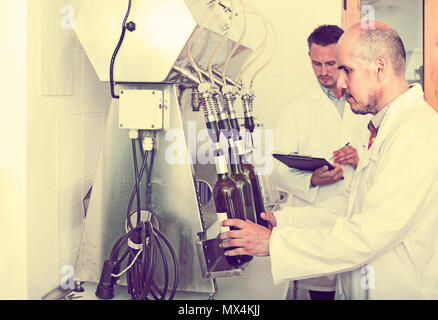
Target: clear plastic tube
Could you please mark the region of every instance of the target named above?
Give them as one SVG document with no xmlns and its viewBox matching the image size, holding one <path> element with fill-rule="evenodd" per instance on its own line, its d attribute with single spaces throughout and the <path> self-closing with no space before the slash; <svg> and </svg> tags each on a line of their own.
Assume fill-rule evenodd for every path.
<svg viewBox="0 0 438 320">
<path fill-rule="evenodd" d="M 248 56 L 244 62 L 239 74 L 235 81 L 239 84 L 241 80 L 243 75 L 252 64 L 261 56 L 265 49 L 268 35 L 268 30 L 267 19 L 256 9 L 252 7 L 248 6 L 246 7 L 250 9 L 251 9 L 252 13 L 253 13 L 260 19 L 263 24 L 265 32 L 265 34 L 262 41 L 258 47 Z"/>
<path fill-rule="evenodd" d="M 208 64 L 208 69 L 210 80 L 210 81 L 214 87 L 215 86 L 214 77 L 212 68 L 213 60 L 216 55 L 218 52 L 229 38 L 229 37 L 234 25 L 234 1 L 236 0 L 230 0 L 231 13 L 231 17 L 230 24 L 228 30 L 220 43 L 211 55 Z"/>
<path fill-rule="evenodd" d="M 267 61 L 254 73 L 250 81 L 250 88 L 253 88 L 254 82 L 257 75 L 272 61 L 276 53 L 277 49 L 277 41 L 278 41 L 276 32 L 274 27 L 271 22 L 267 19 L 265 19 L 266 22 L 271 30 L 273 35 L 274 41 L 273 49 L 271 54 Z"/>
<path fill-rule="evenodd" d="M 192 66 L 196 71 L 198 74 L 200 82 L 203 82 L 203 78 L 202 73 L 199 67 L 198 67 L 191 54 L 191 51 L 194 40 L 199 36 L 201 32 L 210 21 L 216 12 L 217 9 L 219 4 L 219 0 L 215 0 L 213 7 L 211 10 L 209 15 L 202 25 L 199 26 L 199 27 L 192 36 L 189 40 L 187 46 L 187 56 Z"/>
<path fill-rule="evenodd" d="M 242 12 L 244 17 L 244 25 L 241 36 L 240 37 L 238 41 L 233 47 L 225 62 L 223 69 L 222 74 L 223 83 L 226 84 L 226 72 L 229 63 L 234 54 L 240 45 L 242 41 L 246 34 L 247 28 L 247 16 L 246 9 L 244 5 L 242 0 L 239 0 L 240 3 L 242 8 Z"/>
</svg>

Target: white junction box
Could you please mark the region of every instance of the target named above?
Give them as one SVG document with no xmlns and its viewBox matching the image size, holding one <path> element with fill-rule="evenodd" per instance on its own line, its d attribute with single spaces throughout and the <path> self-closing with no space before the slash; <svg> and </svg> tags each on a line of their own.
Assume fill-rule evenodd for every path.
<svg viewBox="0 0 438 320">
<path fill-rule="evenodd" d="M 159 90 L 121 90 L 119 98 L 119 128 L 124 129 L 151 130 L 159 130 L 163 128 L 163 91 Z"/>
</svg>

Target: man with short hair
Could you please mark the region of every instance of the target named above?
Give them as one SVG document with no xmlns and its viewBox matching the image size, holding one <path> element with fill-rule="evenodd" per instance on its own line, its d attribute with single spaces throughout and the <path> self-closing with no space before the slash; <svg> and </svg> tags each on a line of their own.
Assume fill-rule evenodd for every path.
<svg viewBox="0 0 438 320">
<path fill-rule="evenodd" d="M 268 212 L 262 215 L 273 226 L 272 230 L 240 220 L 225 220 L 223 226 L 234 226 L 240 229 L 223 233 L 220 238 L 233 239 L 223 243 L 222 247 L 239 247 L 226 254 L 249 254 L 261 256 L 270 255 L 274 283 L 320 275 L 338 274 L 337 299 L 438 299 L 438 202 L 435 197 L 438 192 L 438 115 L 424 100 L 423 90 L 419 84 L 409 86 L 404 75 L 406 60 L 403 44 L 396 32 L 382 22 L 374 21 L 374 29 L 362 29 L 361 24 L 354 25 L 339 40 L 336 50 L 336 60 L 340 71 L 338 87 L 345 90 L 350 107 L 356 113 L 373 115 L 370 124 L 370 137 L 366 152 L 362 156 L 352 182 L 347 217 L 336 217 L 323 210 L 296 208 L 286 215 Z"/>
<path fill-rule="evenodd" d="M 347 209 L 347 204 L 351 179 L 358 164 L 359 158 L 358 149 L 362 149 L 367 139 L 368 132 L 366 125 L 369 120 L 362 116 L 355 115 L 349 108 L 345 108 L 345 98 L 343 90 L 336 87 L 339 72 L 335 59 L 335 50 L 337 42 L 343 33 L 342 29 L 334 25 L 323 25 L 316 28 L 309 36 L 307 40 L 310 60 L 315 76 L 315 82 L 284 110 L 275 129 L 274 142 L 274 152 L 284 154 L 295 153 L 325 158 L 333 163 L 334 169 L 330 170 L 325 166 L 317 169 L 313 172 L 291 169 L 279 161 L 274 160 L 274 168 L 271 178 L 279 187 L 291 193 L 292 200 L 289 204 L 294 207 L 309 206 L 322 207 L 339 216 L 345 216 Z M 335 275 L 301 280 L 293 283 L 294 289 L 308 290 L 311 300 L 333 300 L 337 281 Z"/>
</svg>

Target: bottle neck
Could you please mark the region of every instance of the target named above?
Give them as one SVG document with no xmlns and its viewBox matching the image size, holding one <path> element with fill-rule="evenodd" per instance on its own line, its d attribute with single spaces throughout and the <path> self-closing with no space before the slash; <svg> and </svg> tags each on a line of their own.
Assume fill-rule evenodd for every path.
<svg viewBox="0 0 438 320">
<path fill-rule="evenodd" d="M 247 163 L 246 152 L 245 153 L 244 141 L 241 139 L 235 142 L 236 149 L 237 155 L 238 153 L 239 162 L 242 164 Z"/>
<path fill-rule="evenodd" d="M 230 149 L 230 162 L 231 172 L 235 174 L 238 173 L 242 173 L 241 160 L 237 147 Z"/>
<path fill-rule="evenodd" d="M 227 178 L 228 174 L 228 169 L 227 165 L 226 156 L 223 154 L 219 154 L 214 157 L 215 161 L 217 175 L 219 179 L 223 179 Z"/>
</svg>

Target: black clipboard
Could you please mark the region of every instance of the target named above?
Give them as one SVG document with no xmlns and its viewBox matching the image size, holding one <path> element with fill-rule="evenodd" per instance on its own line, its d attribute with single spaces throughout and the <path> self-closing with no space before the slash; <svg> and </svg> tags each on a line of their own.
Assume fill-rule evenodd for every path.
<svg viewBox="0 0 438 320">
<path fill-rule="evenodd" d="M 308 171 L 314 171 L 319 168 L 325 165 L 327 166 L 329 170 L 335 169 L 326 159 L 292 154 L 273 154 L 274 158 L 282 162 L 291 168 Z"/>
</svg>

